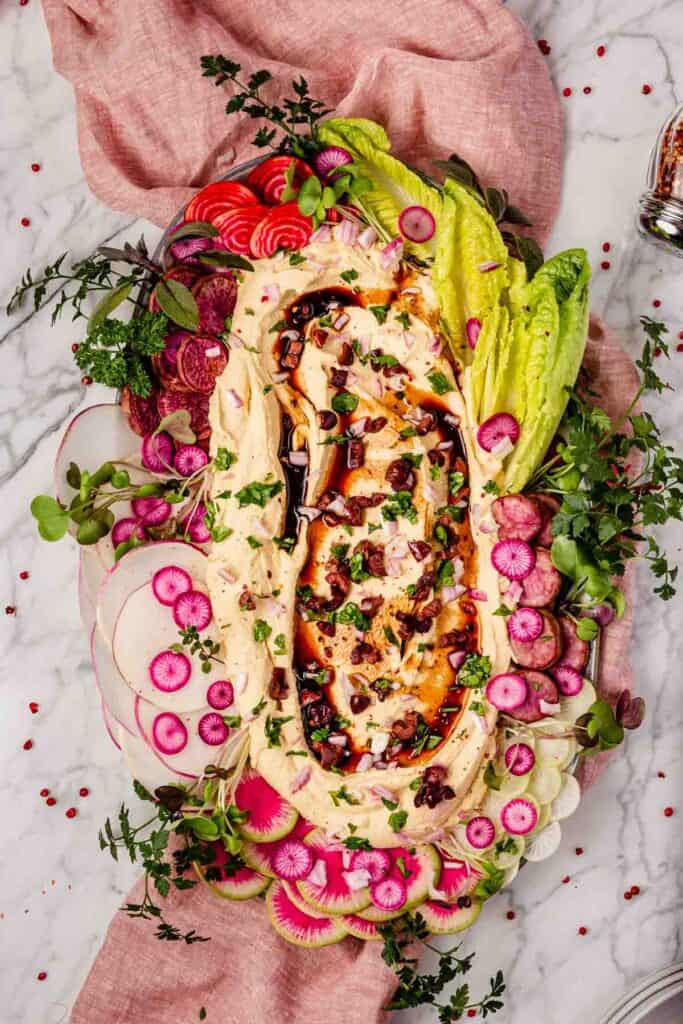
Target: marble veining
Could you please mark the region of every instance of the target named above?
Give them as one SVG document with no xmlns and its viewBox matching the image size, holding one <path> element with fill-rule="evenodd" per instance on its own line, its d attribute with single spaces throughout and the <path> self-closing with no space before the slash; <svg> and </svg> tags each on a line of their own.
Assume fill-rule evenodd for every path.
<svg viewBox="0 0 683 1024">
<path fill-rule="evenodd" d="M 0 631 L 0 755 L 5 783 L 0 790 L 0 944 L 2 1019 L 7 1024 L 62 1024 L 114 912 L 137 872 L 127 863 L 116 864 L 97 849 L 96 828 L 131 792 L 119 755 L 106 738 L 77 605 L 74 546 L 40 543 L 26 510 L 32 495 L 50 490 L 53 458 L 64 422 L 79 408 L 108 397 L 103 388 L 82 389 L 69 351 L 80 330 L 66 319 L 50 330 L 48 311 L 9 318 L 0 313 L 0 490 L 3 512 L 0 555 L 1 605 L 16 605 L 17 616 L 3 616 Z M 681 957 L 683 800 L 681 753 L 680 665 L 683 660 L 680 599 L 662 605 L 641 573 L 633 655 L 639 690 L 648 700 L 648 718 L 565 826 L 561 851 L 551 860 L 522 870 L 512 887 L 486 905 L 476 927 L 464 937 L 464 949 L 479 951 L 469 981 L 476 992 L 497 967 L 505 971 L 508 988 L 501 1024 L 589 1024 L 636 979 Z M 673 383 L 683 387 L 683 354 L 674 351 L 683 325 L 682 263 L 638 241 L 633 218 L 652 142 L 668 111 L 681 99 L 683 64 L 683 10 L 678 0 L 513 0 L 509 4 L 552 49 L 547 59 L 558 89 L 573 89 L 562 101 L 566 116 L 566 160 L 562 208 L 547 251 L 586 244 L 595 268 L 593 307 L 615 326 L 632 354 L 639 348 L 638 316 L 645 312 L 669 322 L 673 352 L 668 372 Z M 98 243 L 137 237 L 143 230 L 152 244 L 159 230 L 106 209 L 86 188 L 78 158 L 71 87 L 54 74 L 39 3 L 4 3 L 0 12 L 0 217 L 4 243 L 0 252 L 0 294 L 3 304 L 26 266 L 37 268 L 66 249 L 83 257 Z M 683 438 L 683 405 L 677 392 L 650 404 L 668 438 Z M 665 531 L 672 554 L 680 556 L 683 528 Z M 415 1011 L 396 1016 L 408 1024 L 432 1022 L 432 1013 Z M 49 809 L 38 792 L 48 786 L 58 803 Z M 626 903 L 622 893 L 636 883 L 642 894 Z M 30 714 L 28 701 L 40 702 L 39 714 Z M 64 817 L 69 806 L 79 809 L 75 820 Z M 667 804 L 677 808 L 673 818 L 663 816 Z M 603 59 L 594 52 L 601 43 L 608 49 Z M 37 175 L 29 169 L 34 160 L 43 166 Z"/>
</svg>

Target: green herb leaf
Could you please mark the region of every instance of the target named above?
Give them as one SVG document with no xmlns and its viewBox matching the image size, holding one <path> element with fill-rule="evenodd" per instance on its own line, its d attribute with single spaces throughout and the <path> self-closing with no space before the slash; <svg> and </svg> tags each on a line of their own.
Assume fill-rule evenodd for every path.
<svg viewBox="0 0 683 1024">
<path fill-rule="evenodd" d="M 161 309 L 173 322 L 186 329 L 193 332 L 197 330 L 199 323 L 199 315 L 196 301 L 190 290 L 180 282 L 170 278 L 166 278 L 159 281 L 154 289 L 154 293 Z"/>
</svg>

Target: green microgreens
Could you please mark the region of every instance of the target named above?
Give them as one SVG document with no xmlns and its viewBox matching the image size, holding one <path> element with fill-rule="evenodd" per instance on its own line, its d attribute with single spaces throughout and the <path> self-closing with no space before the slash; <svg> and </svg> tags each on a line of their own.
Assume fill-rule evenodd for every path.
<svg viewBox="0 0 683 1024">
<path fill-rule="evenodd" d="M 207 638 L 202 641 L 196 626 L 189 626 L 179 630 L 182 643 L 172 645 L 170 649 L 181 653 L 184 647 L 188 648 L 190 655 L 198 657 L 203 672 L 208 674 L 211 670 L 213 662 L 223 664 L 222 659 L 218 657 L 220 647 L 219 643 Z"/>
<path fill-rule="evenodd" d="M 293 716 L 272 717 L 270 715 L 266 717 L 264 725 L 264 731 L 267 741 L 268 748 L 277 747 L 281 746 L 281 734 L 283 726 L 288 722 L 293 720 Z"/>
</svg>

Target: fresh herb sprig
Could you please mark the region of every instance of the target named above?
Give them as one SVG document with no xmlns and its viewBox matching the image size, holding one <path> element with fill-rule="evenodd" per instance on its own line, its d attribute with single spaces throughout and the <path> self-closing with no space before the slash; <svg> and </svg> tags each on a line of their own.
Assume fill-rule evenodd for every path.
<svg viewBox="0 0 683 1024">
<path fill-rule="evenodd" d="M 144 311 L 128 321 L 107 317 L 96 323 L 79 345 L 75 353 L 75 360 L 79 368 L 96 381 L 117 390 L 127 385 L 134 394 L 145 397 L 151 393 L 152 380 L 149 370 L 149 356 L 163 351 L 168 330 L 168 319 L 164 314 Z"/>
<path fill-rule="evenodd" d="M 489 990 L 479 1001 L 472 1001 L 467 983 L 460 984 L 447 1003 L 438 1003 L 437 999 L 447 985 L 457 978 L 469 972 L 474 957 L 473 953 L 461 958 L 457 955 L 461 947 L 460 943 L 443 952 L 428 942 L 429 934 L 426 924 L 420 913 L 376 926 L 383 940 L 382 956 L 385 963 L 396 972 L 400 985 L 386 1009 L 395 1010 L 431 1005 L 438 1011 L 439 1024 L 450 1024 L 461 1019 L 468 1010 L 473 1010 L 485 1018 L 498 1012 L 503 1006 L 502 996 L 506 988 L 502 972 L 497 970 L 495 977 L 490 979 Z M 438 966 L 435 974 L 418 974 L 418 960 L 406 954 L 407 948 L 416 941 L 438 956 Z"/>
<path fill-rule="evenodd" d="M 623 610 L 623 598 L 612 582 L 612 577 L 622 577 L 629 560 L 639 557 L 647 562 L 657 582 L 653 591 L 666 601 L 674 595 L 678 568 L 670 564 L 652 530 L 683 515 L 683 460 L 675 455 L 673 448 L 662 441 L 660 431 L 649 412 L 635 411 L 640 398 L 648 392 L 661 393 L 670 388 L 654 368 L 656 353 L 669 355 L 664 339 L 666 325 L 642 316 L 641 321 L 646 337 L 640 358 L 636 361 L 640 374 L 640 383 L 624 415 L 614 425 L 584 386 L 573 390 L 560 429 L 562 440 L 555 453 L 536 476 L 542 488 L 561 497 L 563 502 L 553 521 L 552 559 L 557 568 L 574 582 L 568 599 L 579 608 L 585 603 L 611 602 L 619 613 Z M 633 462 L 640 462 L 640 469 L 633 469 Z"/>
<path fill-rule="evenodd" d="M 221 55 L 204 55 L 200 58 L 204 77 L 213 78 L 216 87 L 230 82 L 236 89 L 226 105 L 226 114 L 242 113 L 253 119 L 269 122 L 269 127 L 263 126 L 258 129 L 252 141 L 258 148 L 270 148 L 278 152 L 290 152 L 304 159 L 313 155 L 321 148 L 316 140 L 318 123 L 331 112 L 324 103 L 311 97 L 306 79 L 302 77 L 291 82 L 294 96 L 284 98 L 281 104 L 271 104 L 264 97 L 262 89 L 273 77 L 267 70 L 258 70 L 243 78 L 241 65 Z"/>
</svg>

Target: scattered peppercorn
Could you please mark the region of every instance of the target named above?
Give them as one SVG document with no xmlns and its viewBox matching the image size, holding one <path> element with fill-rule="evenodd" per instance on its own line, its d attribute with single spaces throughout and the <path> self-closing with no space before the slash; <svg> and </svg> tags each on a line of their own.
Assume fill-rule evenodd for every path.
<svg viewBox="0 0 683 1024">
<path fill-rule="evenodd" d="M 642 85 L 642 90 L 641 90 L 644 95 L 647 95 L 652 91 L 652 87 L 648 84 L 647 83 Z"/>
<path fill-rule="evenodd" d="M 5 614 L 8 615 L 14 615 L 16 612 L 16 607 L 14 606 L 9 605 L 5 607 Z"/>
<path fill-rule="evenodd" d="M 568 884 L 570 881 L 570 877 L 571 876 L 567 875 L 563 877 L 562 882 L 564 884 Z"/>
<path fill-rule="evenodd" d="M 81 377 L 81 382 L 84 386 L 88 386 L 92 384 L 93 380 L 89 375 L 85 375 Z"/>
<path fill-rule="evenodd" d="M 47 977 L 47 972 L 41 970 L 37 975 L 37 980 L 44 981 Z M 23 6 L 28 0 L 20 0 L 20 4 Z"/>
<path fill-rule="evenodd" d="M 660 299 L 657 299 L 653 300 L 652 304 L 654 308 L 659 308 L 661 305 L 661 301 Z"/>
<path fill-rule="evenodd" d="M 41 165 L 39 163 L 35 162 L 31 164 L 31 169 L 34 173 L 38 173 L 41 169 Z"/>
<path fill-rule="evenodd" d="M 678 335 L 679 339 L 683 340 L 683 330 L 681 330 Z"/>
<path fill-rule="evenodd" d="M 50 792 L 48 788 L 44 788 L 40 790 L 40 796 L 44 798 L 48 796 Z"/>
<path fill-rule="evenodd" d="M 636 885 L 633 885 L 630 891 L 632 896 L 636 896 L 640 894 L 640 887 Z"/>
<path fill-rule="evenodd" d="M 580 856 L 584 853 L 584 849 L 581 847 L 576 847 L 575 850 L 575 855 Z"/>
<path fill-rule="evenodd" d="M 626 891 L 625 893 L 624 891 L 624 899 L 628 901 L 632 900 L 632 894 L 630 891 Z"/>
<path fill-rule="evenodd" d="M 580 926 L 578 930 L 578 934 L 582 936 L 586 935 L 588 931 L 588 929 L 584 926 Z"/>
<path fill-rule="evenodd" d="M 80 346 L 78 343 L 73 343 L 71 346 L 71 350 L 74 354 L 79 350 Z"/>
<path fill-rule="evenodd" d="M 53 806 L 57 803 L 56 798 L 55 798 L 51 796 L 47 798 L 46 802 L 47 806 Z"/>
<path fill-rule="evenodd" d="M 27 739 L 24 743 L 23 745 L 23 749 L 27 751 L 32 749 L 33 745 L 33 741 L 31 739 Z"/>
<path fill-rule="evenodd" d="M 673 807 L 669 806 L 664 809 L 664 816 L 669 817 L 673 816 L 674 812 L 674 811 Z"/>
<path fill-rule="evenodd" d="M 516 916 L 515 912 L 511 910 L 507 912 L 506 916 L 508 920 L 514 920 Z"/>
<path fill-rule="evenodd" d="M 679 343 L 676 348 L 677 352 L 683 352 L 683 343 Z"/>
<path fill-rule="evenodd" d="M 23 227 L 27 227 L 30 226 L 31 220 L 27 217 L 22 217 L 20 222 Z"/>
<path fill-rule="evenodd" d="M 655 347 L 654 352 L 654 357 L 658 357 L 662 355 L 662 351 L 661 347 Z"/>
<path fill-rule="evenodd" d="M 469 1009 L 467 1013 L 468 1018 L 472 1018 L 476 1016 L 476 1010 L 472 1009 Z"/>
<path fill-rule="evenodd" d="M 603 45 L 599 45 L 597 48 L 596 52 L 598 57 L 602 57 L 605 55 L 606 51 L 606 47 Z"/>
<path fill-rule="evenodd" d="M 19 577 L 21 580 L 25 580 L 29 578 L 29 572 L 25 570 L 24 570 L 19 573 Z"/>
<path fill-rule="evenodd" d="M 81 787 L 79 791 L 79 795 L 84 798 L 88 796 L 89 794 L 89 789 L 86 787 Z"/>
<path fill-rule="evenodd" d="M 584 86 L 583 89 L 583 93 L 585 94 L 589 94 L 593 91 L 591 86 Z"/>
<path fill-rule="evenodd" d="M 572 89 L 569 87 L 565 87 L 562 92 L 563 96 L 568 97 L 572 95 Z"/>
<path fill-rule="evenodd" d="M 72 819 L 77 815 L 77 809 L 74 807 L 69 807 L 65 813 L 65 814 L 67 818 Z"/>
<path fill-rule="evenodd" d="M 604 242 L 602 245 L 602 251 L 606 253 L 610 251 L 611 249 L 611 244 L 608 242 Z"/>
<path fill-rule="evenodd" d="M 551 51 L 551 47 L 546 39 L 540 39 L 536 41 L 541 53 L 545 55 L 549 55 Z"/>
<path fill-rule="evenodd" d="M 662 771 L 658 771 L 658 773 L 657 773 L 659 778 L 666 778 L 666 776 L 664 772 Z"/>
<path fill-rule="evenodd" d="M 38 713 L 39 709 L 39 704 L 36 702 L 30 702 L 29 705 L 29 710 L 30 710 L 32 714 L 34 714 Z"/>
</svg>

